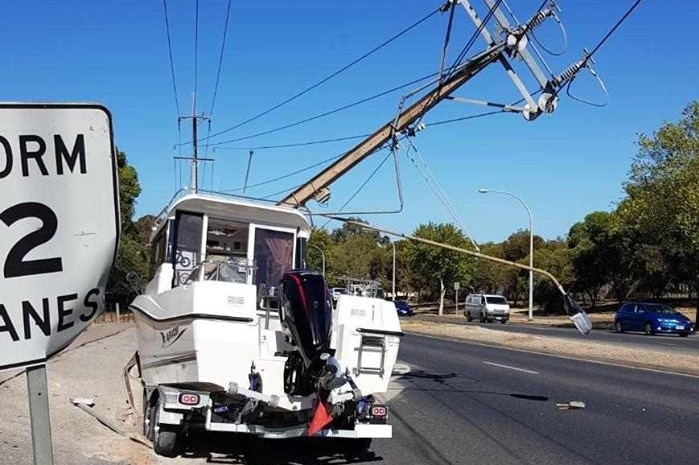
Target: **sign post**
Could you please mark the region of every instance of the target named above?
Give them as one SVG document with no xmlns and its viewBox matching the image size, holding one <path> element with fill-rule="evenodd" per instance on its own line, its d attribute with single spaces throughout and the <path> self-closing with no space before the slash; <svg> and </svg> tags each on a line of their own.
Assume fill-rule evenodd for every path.
<svg viewBox="0 0 699 465">
<path fill-rule="evenodd" d="M 49 358 L 67 346 L 103 310 L 106 283 L 116 254 L 120 222 L 116 163 L 110 114 L 103 106 L 87 104 L 32 104 L 0 103 L 0 371 L 26 367 L 35 465 L 53 464 L 46 364 Z"/>
<path fill-rule="evenodd" d="M 48 401 L 48 386 L 46 365 L 38 365 L 40 366 L 29 367 L 26 371 L 30 412 L 34 465 L 53 465 L 53 455 L 50 420 L 50 413 Z"/>
<path fill-rule="evenodd" d="M 455 291 L 455 314 L 459 315 L 458 314 L 458 299 L 460 287 L 460 283 L 458 282 L 454 282 L 453 286 Z"/>
</svg>

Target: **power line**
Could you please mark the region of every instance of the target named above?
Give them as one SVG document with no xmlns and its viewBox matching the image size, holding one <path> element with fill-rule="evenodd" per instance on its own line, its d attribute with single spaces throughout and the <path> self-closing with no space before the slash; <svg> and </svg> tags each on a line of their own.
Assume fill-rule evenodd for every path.
<svg viewBox="0 0 699 465">
<path fill-rule="evenodd" d="M 362 134 L 360 135 L 349 136 L 343 137 L 309 141 L 274 145 L 252 146 L 243 147 L 239 146 L 231 147 L 216 147 L 217 150 L 262 150 L 269 149 L 288 148 L 323 144 L 369 137 L 372 134 Z"/>
<path fill-rule="evenodd" d="M 247 188 L 253 188 L 258 187 L 276 182 L 280 180 L 285 179 L 309 170 L 327 163 L 335 160 L 343 156 L 345 152 L 336 155 L 315 163 L 299 169 L 287 174 L 276 177 L 271 179 L 247 186 Z M 237 188 L 233 189 L 224 190 L 221 192 L 235 192 L 242 191 L 242 188 Z"/>
<path fill-rule="evenodd" d="M 635 9 L 641 2 L 641 0 L 636 0 L 634 3 L 606 34 L 598 43 L 592 50 L 588 55 L 588 59 L 598 51 L 609 38 L 616 30 L 627 18 Z"/>
<path fill-rule="evenodd" d="M 359 57 L 332 73 L 303 90 L 263 111 L 239 123 L 208 136 L 212 138 L 229 132 L 258 119 L 292 102 L 329 81 L 375 53 L 418 26 L 440 11 L 441 6 L 411 25 L 405 28 L 393 36 Z"/>
<path fill-rule="evenodd" d="M 383 166 L 391 155 L 390 151 L 382 161 L 381 161 L 367 178 L 355 191 L 345 202 L 340 208 L 339 212 L 341 212 L 363 189 Z"/>
<path fill-rule="evenodd" d="M 215 146 L 242 141 L 277 132 L 328 116 L 360 105 L 384 96 L 415 84 L 435 76 L 437 74 L 433 73 L 432 74 L 416 79 L 401 85 L 378 93 L 362 99 L 336 108 L 319 114 L 278 127 L 252 134 L 224 141 L 220 141 L 210 145 Z M 190 141 L 184 144 L 191 144 Z"/>
<path fill-rule="evenodd" d="M 171 36 L 168 15 L 167 4 L 167 0 L 163 0 L 164 14 L 166 28 L 169 57 L 170 68 L 173 88 L 175 101 L 176 105 L 176 109 L 178 117 L 181 115 L 180 111 L 177 88 L 176 84 L 176 80 L 174 68 L 174 62 L 173 58 Z"/>
<path fill-rule="evenodd" d="M 496 110 L 494 111 L 486 112 L 478 114 L 461 117 L 444 120 L 430 123 L 426 124 L 427 127 L 435 126 L 468 120 L 475 119 L 492 115 L 506 113 L 506 111 L 502 110 Z"/>
<path fill-rule="evenodd" d="M 215 84 L 211 105 L 209 113 L 209 117 L 213 116 L 213 112 L 220 80 L 221 73 L 225 47 L 231 7 L 231 0 L 228 0 L 228 2 L 225 20 L 220 52 L 218 64 L 218 67 Z M 207 134 L 207 140 L 211 137 Z"/>
</svg>

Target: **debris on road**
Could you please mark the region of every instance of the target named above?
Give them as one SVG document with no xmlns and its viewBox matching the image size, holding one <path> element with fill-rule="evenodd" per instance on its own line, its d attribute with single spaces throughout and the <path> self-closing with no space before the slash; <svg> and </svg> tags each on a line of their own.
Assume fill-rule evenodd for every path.
<svg viewBox="0 0 699 465">
<path fill-rule="evenodd" d="M 559 409 L 560 410 L 575 410 L 584 409 L 586 406 L 584 402 L 580 401 L 571 401 L 567 403 L 557 403 L 556 405 Z"/>
</svg>

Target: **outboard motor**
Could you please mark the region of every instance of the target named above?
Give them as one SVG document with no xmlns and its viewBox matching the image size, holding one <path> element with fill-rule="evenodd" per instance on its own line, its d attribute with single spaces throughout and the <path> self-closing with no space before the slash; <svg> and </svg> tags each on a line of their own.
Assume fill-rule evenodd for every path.
<svg viewBox="0 0 699 465">
<path fill-rule="evenodd" d="M 288 356 L 284 371 L 285 392 L 292 395 L 308 395 L 316 391 L 316 383 L 323 370 L 326 357 L 321 358 L 322 354 L 331 352 L 330 346 L 332 322 L 332 302 L 325 280 L 321 274 L 311 271 L 292 271 L 283 275 L 282 282 L 282 302 L 280 316 L 281 323 L 291 333 L 292 343 L 299 348 Z"/>
</svg>

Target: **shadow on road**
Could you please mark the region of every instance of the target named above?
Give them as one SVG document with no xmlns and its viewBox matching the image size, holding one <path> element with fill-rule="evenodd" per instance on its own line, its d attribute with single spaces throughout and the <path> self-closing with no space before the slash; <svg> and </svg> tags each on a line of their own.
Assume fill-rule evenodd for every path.
<svg viewBox="0 0 699 465">
<path fill-rule="evenodd" d="M 207 463 L 218 464 L 282 465 L 336 465 L 352 463 L 366 463 L 383 461 L 383 459 L 370 451 L 362 454 L 354 454 L 351 450 L 355 440 L 319 438 L 263 439 L 244 435 L 193 433 L 189 440 L 182 457 L 197 458 L 207 458 Z"/>
<path fill-rule="evenodd" d="M 394 377 L 395 380 L 399 380 L 412 381 L 411 386 L 405 386 L 401 387 L 402 391 L 410 390 L 419 391 L 442 391 L 447 390 L 453 392 L 463 393 L 486 394 L 505 396 L 526 400 L 544 402 L 549 400 L 549 397 L 545 396 L 517 393 L 510 393 L 472 389 L 463 389 L 450 385 L 449 381 L 459 378 L 458 374 L 453 372 L 449 373 L 432 373 L 421 370 L 417 370 Z M 428 380 L 433 382 L 439 384 L 439 388 L 434 389 L 424 385 L 417 385 L 415 382 L 421 380 Z M 469 377 L 468 381 L 473 382 L 479 382 L 475 379 Z"/>
</svg>

